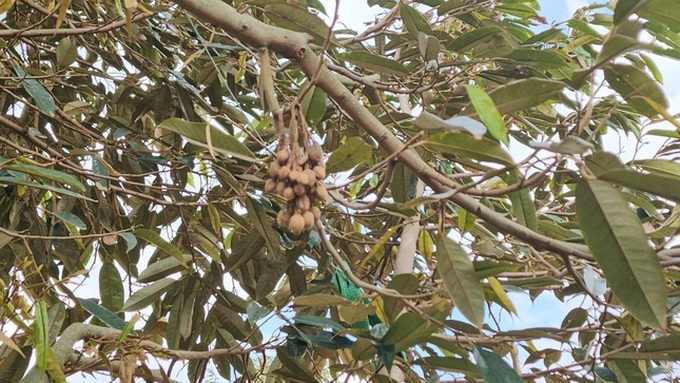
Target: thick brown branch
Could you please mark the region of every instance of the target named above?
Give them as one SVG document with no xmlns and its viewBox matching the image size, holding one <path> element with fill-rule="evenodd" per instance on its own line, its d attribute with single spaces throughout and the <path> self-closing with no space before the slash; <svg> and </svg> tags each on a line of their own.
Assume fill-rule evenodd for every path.
<svg viewBox="0 0 680 383">
<path fill-rule="evenodd" d="M 306 35 L 265 24 L 247 14 L 241 14 L 221 0 L 176 0 L 177 4 L 201 18 L 226 31 L 241 41 L 257 47 L 267 47 L 282 54 L 297 63 L 308 76 L 314 75 L 319 67 L 320 57 L 314 52 L 309 44 L 310 38 Z M 357 99 L 332 73 L 329 69 L 323 66 L 319 74 L 317 85 L 360 127 L 374 138 L 387 154 L 399 153 L 398 158 L 432 189 L 437 193 L 450 192 L 455 186 L 452 181 L 432 168 L 412 149 L 404 149 L 404 144 L 371 113 Z M 477 216 L 500 231 L 512 235 L 525 241 L 537 249 L 544 249 L 566 256 L 574 256 L 584 259 L 593 260 L 588 251 L 569 243 L 550 238 L 535 232 L 499 214 L 465 194 L 457 193 L 448 198 L 454 203 Z"/>
</svg>

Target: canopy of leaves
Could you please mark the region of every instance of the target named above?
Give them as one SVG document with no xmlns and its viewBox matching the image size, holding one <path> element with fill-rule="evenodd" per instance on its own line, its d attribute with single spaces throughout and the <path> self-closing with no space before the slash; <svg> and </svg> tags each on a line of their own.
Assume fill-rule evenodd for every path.
<svg viewBox="0 0 680 383">
<path fill-rule="evenodd" d="M 535 0 L 367 0 L 378 18 L 364 30 L 346 30 L 318 0 L 44 1 L 0 0 L 0 283 L 2 287 L 0 381 L 63 381 L 79 371 L 104 371 L 126 383 L 138 377 L 151 381 L 205 381 L 211 372 L 229 381 L 314 381 L 354 378 L 383 381 L 415 382 L 460 379 L 508 382 L 545 378 L 549 381 L 646 381 L 680 358 L 678 246 L 680 183 L 680 125 L 670 113 L 656 58 L 680 59 L 680 8 L 671 0 L 622 0 L 585 7 L 563 23 L 547 26 Z M 277 225 L 277 214 L 288 205 L 277 193 L 264 192 L 276 151 L 298 132 L 323 148 L 329 197 L 315 201 L 322 214 L 312 229 L 295 234 Z M 564 317 L 560 328 L 527 328 L 503 332 L 510 314 L 522 317 L 508 292 L 527 294 L 533 299 L 544 293 L 580 304 Z M 603 149 L 603 140 L 625 136 L 639 143 L 654 135 L 666 139 L 651 153 L 625 161 Z M 189 367 L 145 366 L 152 357 L 187 362 Z"/>
</svg>

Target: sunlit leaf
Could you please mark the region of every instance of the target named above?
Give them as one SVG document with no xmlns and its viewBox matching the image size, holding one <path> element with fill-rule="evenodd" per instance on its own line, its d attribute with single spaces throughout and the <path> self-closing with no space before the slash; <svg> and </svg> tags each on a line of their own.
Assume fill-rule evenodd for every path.
<svg viewBox="0 0 680 383">
<path fill-rule="evenodd" d="M 509 143 L 506 127 L 502 117 L 492 100 L 483 89 L 469 84 L 466 88 L 468 96 L 480 118 L 492 136 L 507 146 Z"/>
<path fill-rule="evenodd" d="M 466 116 L 455 116 L 445 120 L 437 116 L 426 111 L 424 111 L 412 122 L 416 127 L 427 130 L 443 131 L 461 131 L 470 133 L 477 139 L 481 139 L 487 131 L 487 127 L 478 121 Z"/>
<path fill-rule="evenodd" d="M 545 102 L 559 95 L 566 84 L 558 81 L 534 78 L 513 81 L 507 84 L 498 87 L 489 92 L 489 96 L 501 115 L 505 115 L 531 107 Z M 466 115 L 473 116 L 477 114 L 472 104 L 466 106 L 462 113 Z"/>
</svg>

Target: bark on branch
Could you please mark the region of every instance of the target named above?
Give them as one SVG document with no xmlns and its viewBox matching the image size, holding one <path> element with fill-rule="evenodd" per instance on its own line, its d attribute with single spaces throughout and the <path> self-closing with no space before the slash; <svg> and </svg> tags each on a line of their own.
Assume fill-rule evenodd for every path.
<svg viewBox="0 0 680 383">
<path fill-rule="evenodd" d="M 242 14 L 220 0 L 176 0 L 175 2 L 201 19 L 223 29 L 233 37 L 257 48 L 266 47 L 283 55 L 294 62 L 311 78 L 320 67 L 317 84 L 355 123 L 375 139 L 383 150 L 389 155 L 398 153 L 398 158 L 426 184 L 437 193 L 449 192 L 456 189 L 456 184 L 430 166 L 413 149 L 405 149 L 404 144 L 369 111 L 357 99 L 333 74 L 326 66 L 319 66 L 320 58 L 311 48 L 311 36 L 266 24 L 247 14 Z M 464 193 L 454 193 L 448 200 L 470 212 L 502 232 L 516 237 L 530 244 L 536 249 L 547 250 L 566 256 L 574 256 L 582 259 L 593 260 L 588 250 L 581 246 L 553 239 L 531 230 L 497 213 Z"/>
</svg>

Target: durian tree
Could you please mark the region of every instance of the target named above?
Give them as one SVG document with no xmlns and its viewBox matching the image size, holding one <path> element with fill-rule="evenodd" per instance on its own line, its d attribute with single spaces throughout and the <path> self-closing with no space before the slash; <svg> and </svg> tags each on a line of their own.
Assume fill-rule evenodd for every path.
<svg viewBox="0 0 680 383">
<path fill-rule="evenodd" d="M 549 25 L 535 0 L 367 0 L 376 18 L 361 31 L 340 24 L 336 2 L 277 0 L 69 1 L 0 0 L 0 280 L 3 306 L 0 315 L 0 382 L 65 382 L 85 374 L 105 374 L 122 382 L 291 381 L 463 381 L 510 382 L 673 381 L 680 352 L 680 247 L 676 246 L 680 221 L 680 125 L 662 88 L 664 75 L 656 63 L 680 58 L 680 9 L 673 0 L 625 0 L 591 3 L 567 20 Z M 544 295 L 571 308 L 550 324 L 536 327 L 521 326 L 528 313 L 517 309 L 512 300 Z M 612 141 L 625 143 L 625 151 L 612 152 Z"/>
</svg>

